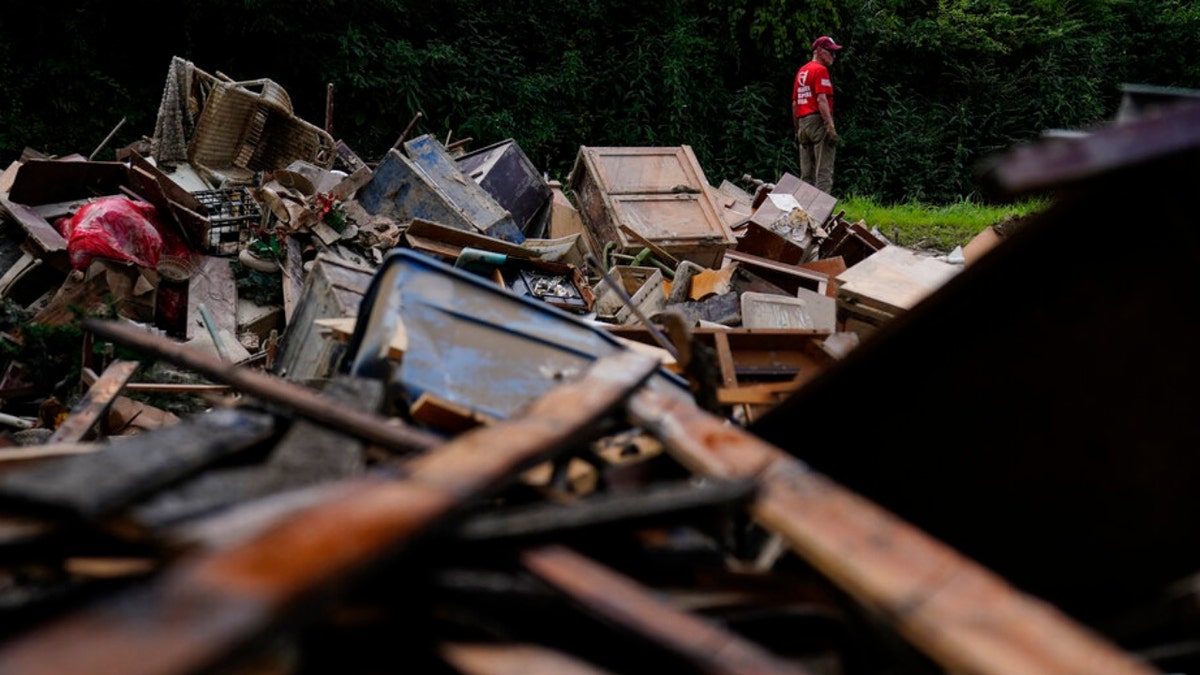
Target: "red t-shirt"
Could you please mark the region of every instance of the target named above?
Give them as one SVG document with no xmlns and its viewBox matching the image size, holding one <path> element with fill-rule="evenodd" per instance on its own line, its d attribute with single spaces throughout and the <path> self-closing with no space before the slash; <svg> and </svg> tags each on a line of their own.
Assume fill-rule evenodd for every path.
<svg viewBox="0 0 1200 675">
<path fill-rule="evenodd" d="M 823 65 L 814 60 L 807 63 L 799 69 L 796 75 L 793 88 L 793 111 L 796 118 L 819 112 L 817 104 L 817 94 L 826 94 L 832 115 L 833 109 L 834 91 L 827 68 Z"/>
</svg>

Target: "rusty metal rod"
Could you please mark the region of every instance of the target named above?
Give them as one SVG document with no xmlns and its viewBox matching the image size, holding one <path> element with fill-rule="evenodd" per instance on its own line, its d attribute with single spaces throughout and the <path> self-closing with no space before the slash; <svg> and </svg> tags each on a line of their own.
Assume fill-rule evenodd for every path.
<svg viewBox="0 0 1200 675">
<path fill-rule="evenodd" d="M 631 310 L 638 319 L 647 329 L 656 342 L 672 356 L 677 362 L 679 358 L 679 351 L 664 335 L 641 311 L 633 301 L 631 297 L 619 283 L 611 278 L 603 268 L 601 264 L 594 254 L 588 253 L 586 258 L 588 262 L 598 273 L 603 280 Z"/>
<path fill-rule="evenodd" d="M 423 116 L 423 112 L 418 111 L 403 131 L 401 135 L 393 145 L 391 149 L 396 149 L 407 139 L 408 135 L 416 124 Z"/>
<path fill-rule="evenodd" d="M 325 132 L 332 135 L 333 96 L 334 89 L 332 81 L 327 84 L 327 90 L 325 114 L 325 124 L 324 128 Z"/>
<path fill-rule="evenodd" d="M 267 401 L 289 407 L 306 419 L 397 452 L 404 453 L 425 450 L 445 442 L 440 436 L 402 424 L 398 420 L 386 418 L 333 402 L 313 390 L 252 369 L 242 368 L 203 352 L 123 323 L 85 318 L 83 328 L 105 339 L 122 344 L 154 357 L 195 371 L 210 378 Z"/>
<path fill-rule="evenodd" d="M 88 161 L 91 161 L 117 133 L 123 126 L 126 122 L 127 118 L 123 117 L 117 124 L 88 157 Z"/>
</svg>

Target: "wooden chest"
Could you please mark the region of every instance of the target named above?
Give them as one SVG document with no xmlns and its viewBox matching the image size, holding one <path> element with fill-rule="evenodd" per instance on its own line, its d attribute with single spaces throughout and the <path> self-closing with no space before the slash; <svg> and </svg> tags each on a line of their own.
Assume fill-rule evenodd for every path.
<svg viewBox="0 0 1200 675">
<path fill-rule="evenodd" d="M 645 246 L 638 237 L 649 241 L 681 260 L 690 260 L 706 267 L 719 268 L 726 250 L 736 245 L 736 239 L 710 197 L 707 180 L 690 146 L 674 147 L 594 147 L 582 146 L 568 180 L 583 220 L 591 248 L 600 254 L 610 242 L 619 253 L 635 254 Z"/>
</svg>

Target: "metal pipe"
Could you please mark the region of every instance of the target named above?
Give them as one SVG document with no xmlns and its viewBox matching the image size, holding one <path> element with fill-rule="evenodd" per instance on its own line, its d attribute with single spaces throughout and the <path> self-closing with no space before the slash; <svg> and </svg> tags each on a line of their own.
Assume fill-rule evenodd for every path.
<svg viewBox="0 0 1200 675">
<path fill-rule="evenodd" d="M 630 296 L 620 284 L 612 279 L 600 265 L 595 255 L 589 252 L 586 258 L 589 264 L 598 271 L 601 278 L 618 296 L 626 306 L 630 308 L 639 321 L 645 326 L 657 343 L 678 361 L 679 353 L 675 346 L 670 342 L 656 326 L 652 324 L 636 305 Z"/>
</svg>

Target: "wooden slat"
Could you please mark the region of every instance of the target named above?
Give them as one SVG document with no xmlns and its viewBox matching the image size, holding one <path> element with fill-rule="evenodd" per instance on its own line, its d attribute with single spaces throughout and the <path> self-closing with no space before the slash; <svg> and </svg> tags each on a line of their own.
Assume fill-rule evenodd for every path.
<svg viewBox="0 0 1200 675">
<path fill-rule="evenodd" d="M 292 321 L 297 304 L 303 295 L 305 275 L 303 268 L 302 247 L 298 239 L 294 237 L 286 237 L 284 241 L 284 259 L 281 265 L 285 322 L 287 326 L 292 325 Z"/>
<path fill-rule="evenodd" d="M 305 418 L 374 443 L 395 452 L 407 452 L 430 448 L 440 443 L 442 439 L 438 436 L 374 414 L 330 401 L 311 389 L 252 369 L 238 367 L 211 355 L 139 329 L 133 326 L 116 322 L 87 319 L 83 323 L 85 329 L 104 339 L 130 346 L 154 357 L 195 371 L 217 382 L 222 382 L 267 401 L 287 406 Z"/>
<path fill-rule="evenodd" d="M 438 648 L 440 656 L 459 673 L 466 675 L 606 675 L 612 671 L 603 670 L 569 655 L 536 644 L 487 644 L 447 643 Z"/>
<path fill-rule="evenodd" d="M 112 362 L 74 407 L 66 420 L 56 429 L 47 442 L 52 443 L 71 443 L 82 441 L 89 431 L 105 413 L 137 369 L 140 363 L 134 361 L 116 360 Z"/>
<path fill-rule="evenodd" d="M 623 352 L 597 361 L 584 379 L 560 386 L 530 405 L 523 416 L 468 432 L 409 463 L 406 480 L 367 479 L 346 481 L 339 490 L 324 487 L 320 497 L 251 539 L 189 557 L 147 585 L 104 600 L 0 646 L 0 671 L 33 675 L 86 672 L 156 675 L 202 672 L 211 669 L 282 621 L 292 624 L 380 561 L 385 560 L 465 501 L 517 475 L 520 468 L 544 459 L 595 433 L 594 425 L 654 372 L 658 362 L 641 355 Z"/>
<path fill-rule="evenodd" d="M 750 512 L 762 526 L 783 536 L 797 554 L 949 672 L 1024 675 L 1035 673 L 1150 673 L 1155 671 L 1044 602 L 1015 589 L 998 576 L 873 503 L 813 471 L 779 449 L 696 408 L 644 389 L 629 401 L 631 420 L 662 440 L 670 454 L 697 473 L 725 478 L 758 476 L 763 490 Z"/>
<path fill-rule="evenodd" d="M 698 672 L 759 674 L 782 673 L 801 674 L 809 671 L 784 662 L 761 647 L 715 624 L 679 610 L 660 600 L 636 582 L 562 546 L 549 546 L 525 551 L 521 557 L 523 564 L 538 577 L 572 598 L 589 611 L 685 658 L 696 666 Z"/>
<path fill-rule="evenodd" d="M 24 230 L 39 251 L 46 254 L 66 251 L 67 242 L 49 222 L 30 207 L 0 197 L 0 208 L 7 212 Z"/>
</svg>

